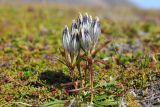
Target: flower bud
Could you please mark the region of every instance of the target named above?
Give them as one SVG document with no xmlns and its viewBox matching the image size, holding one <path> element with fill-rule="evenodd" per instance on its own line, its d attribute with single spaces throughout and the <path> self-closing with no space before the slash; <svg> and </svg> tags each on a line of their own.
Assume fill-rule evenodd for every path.
<svg viewBox="0 0 160 107">
<path fill-rule="evenodd" d="M 78 26 L 76 20 L 73 20 L 72 23 L 71 30 L 71 34 L 73 34 L 78 30 Z"/>
<path fill-rule="evenodd" d="M 99 37 L 99 36 L 101 32 L 100 27 L 99 18 L 97 16 L 94 21 L 93 19 L 93 21 L 91 25 L 91 38 L 94 46 L 97 42 Z"/>
<path fill-rule="evenodd" d="M 79 29 L 82 27 L 83 19 L 82 15 L 83 14 L 79 13 L 79 16 L 77 20 L 78 28 Z"/>
<path fill-rule="evenodd" d="M 81 46 L 83 49 L 84 50 L 89 50 L 91 47 L 91 43 L 92 43 L 90 35 L 89 30 L 84 28 L 81 28 L 80 34 L 81 36 L 80 40 Z"/>
<path fill-rule="evenodd" d="M 79 54 L 80 48 L 79 35 L 78 27 L 76 22 L 74 19 L 72 23 L 71 34 L 71 38 L 70 45 L 72 52 L 70 53 L 77 54 L 75 55 Z"/>
<path fill-rule="evenodd" d="M 66 25 L 63 31 L 63 39 L 62 37 L 63 41 L 63 46 L 65 50 L 66 51 L 70 53 L 71 49 L 70 51 L 70 45 L 71 37 L 69 31 L 68 26 Z"/>
</svg>

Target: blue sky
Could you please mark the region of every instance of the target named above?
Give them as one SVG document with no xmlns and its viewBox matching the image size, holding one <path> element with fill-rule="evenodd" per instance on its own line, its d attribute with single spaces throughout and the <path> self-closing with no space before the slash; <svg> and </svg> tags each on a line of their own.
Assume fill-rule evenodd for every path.
<svg viewBox="0 0 160 107">
<path fill-rule="evenodd" d="M 131 1 L 140 7 L 147 9 L 160 9 L 160 0 L 129 0 Z"/>
</svg>

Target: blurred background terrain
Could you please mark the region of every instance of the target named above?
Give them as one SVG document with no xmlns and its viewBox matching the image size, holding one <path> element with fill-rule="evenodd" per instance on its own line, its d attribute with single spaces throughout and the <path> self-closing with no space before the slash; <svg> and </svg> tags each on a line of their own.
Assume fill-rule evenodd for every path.
<svg viewBox="0 0 160 107">
<path fill-rule="evenodd" d="M 13 0 L 15 1 L 9 0 L 0 0 L 1 5 L 2 4 L 19 5 L 24 5 L 31 4 L 29 5 L 37 4 L 46 5 L 50 5 L 54 6 L 61 5 L 67 6 L 70 8 L 86 7 L 92 9 L 100 14 L 104 14 L 102 15 L 111 18 L 109 19 L 116 20 L 135 20 L 147 18 L 153 20 L 151 19 L 158 21 L 158 24 L 159 22 L 160 21 L 156 18 L 158 17 L 158 18 L 160 17 L 154 14 L 156 14 L 158 13 L 160 8 L 160 4 L 159 1 L 154 0 L 150 0 L 146 2 L 145 0 Z M 142 12 L 146 14 L 139 13 Z M 149 14 L 150 14 L 150 16 L 146 16 Z"/>
</svg>

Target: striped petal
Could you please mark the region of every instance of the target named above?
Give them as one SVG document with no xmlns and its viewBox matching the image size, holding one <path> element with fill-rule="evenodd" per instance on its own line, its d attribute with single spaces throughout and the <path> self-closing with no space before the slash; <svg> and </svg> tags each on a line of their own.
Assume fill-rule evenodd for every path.
<svg viewBox="0 0 160 107">
<path fill-rule="evenodd" d="M 94 21 L 93 19 L 93 21 L 91 27 L 91 37 L 94 45 L 95 44 L 96 44 L 98 40 L 99 36 L 101 32 L 100 27 L 99 18 L 97 16 Z"/>
<path fill-rule="evenodd" d="M 64 30 L 63 31 L 63 39 L 62 37 L 63 41 L 63 46 L 65 50 L 65 51 L 70 52 L 71 50 L 70 49 L 70 45 L 71 37 L 69 31 L 68 26 L 65 26 Z"/>
<path fill-rule="evenodd" d="M 70 53 L 77 54 L 78 54 L 80 50 L 79 36 L 78 26 L 76 21 L 74 20 L 73 20 L 71 28 L 71 38 L 70 45 L 72 52 Z"/>
<path fill-rule="evenodd" d="M 86 29 L 82 28 L 80 33 L 81 35 L 80 44 L 81 42 L 81 47 L 85 50 L 89 50 L 91 47 L 91 40 L 90 35 L 88 29 Z"/>
</svg>

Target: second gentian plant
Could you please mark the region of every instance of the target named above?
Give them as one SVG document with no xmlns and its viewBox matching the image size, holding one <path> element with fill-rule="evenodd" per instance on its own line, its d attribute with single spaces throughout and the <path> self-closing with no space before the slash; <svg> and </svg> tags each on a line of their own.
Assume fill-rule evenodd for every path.
<svg viewBox="0 0 160 107">
<path fill-rule="evenodd" d="M 64 55 L 64 59 L 63 63 L 69 68 L 71 74 L 75 74 L 74 73 L 75 68 L 77 68 L 79 72 L 79 76 L 80 82 L 76 82 L 68 83 L 62 85 L 69 85 L 77 83 L 77 84 L 81 83 L 81 87 L 77 89 L 77 85 L 75 90 L 70 90 L 70 92 L 75 92 L 89 89 L 87 90 L 89 91 L 91 96 L 90 98 L 91 104 L 93 100 L 94 86 L 93 88 L 94 83 L 93 76 L 93 67 L 92 65 L 97 61 L 104 64 L 104 62 L 99 60 L 95 58 L 96 53 L 102 49 L 108 42 L 109 41 L 107 41 L 98 48 L 96 48 L 96 45 L 98 41 L 100 34 L 101 34 L 100 21 L 98 17 L 94 17 L 94 18 L 86 13 L 87 14 L 81 15 L 83 14 L 79 14 L 79 17 L 75 20 L 72 21 L 71 28 L 67 28 L 69 27 L 66 25 L 65 25 L 62 36 L 63 46 L 64 50 L 62 53 L 63 57 Z M 90 82 L 89 88 L 86 86 L 84 86 L 88 83 L 87 79 L 88 77 Z M 72 78 L 74 78 L 74 75 L 72 75 Z"/>
</svg>

